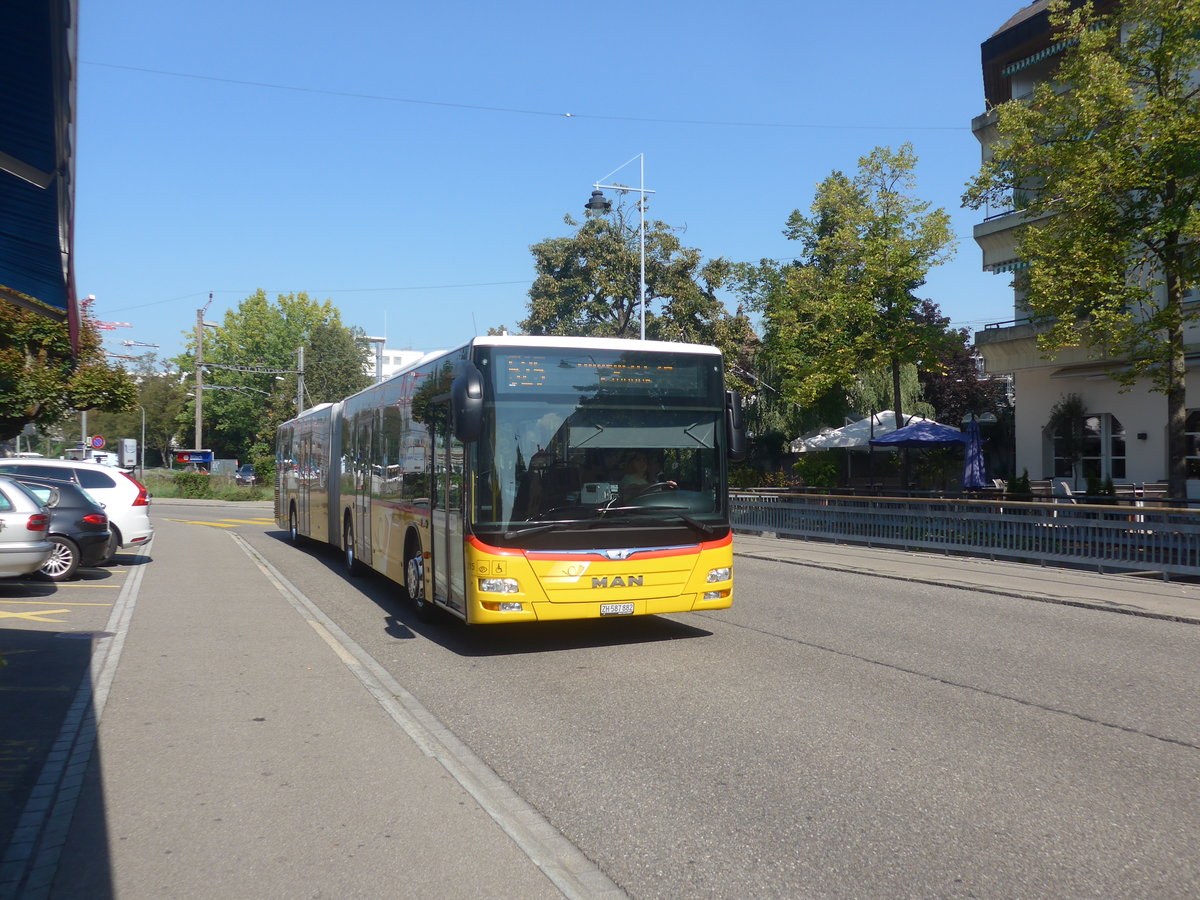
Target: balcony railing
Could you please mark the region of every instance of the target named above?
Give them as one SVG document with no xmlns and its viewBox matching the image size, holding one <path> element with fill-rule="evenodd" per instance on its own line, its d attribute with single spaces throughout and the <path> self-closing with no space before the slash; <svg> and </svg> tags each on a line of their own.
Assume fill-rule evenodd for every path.
<svg viewBox="0 0 1200 900">
<path fill-rule="evenodd" d="M 1200 512 L 1159 506 L 1106 506 L 1070 503 L 1044 503 L 1001 500 L 969 500 L 777 494 L 731 493 L 731 516 L 735 530 L 838 542 L 1092 568 L 1102 571 L 1144 571 L 1161 573 L 1163 577 L 1200 575 Z"/>
</svg>

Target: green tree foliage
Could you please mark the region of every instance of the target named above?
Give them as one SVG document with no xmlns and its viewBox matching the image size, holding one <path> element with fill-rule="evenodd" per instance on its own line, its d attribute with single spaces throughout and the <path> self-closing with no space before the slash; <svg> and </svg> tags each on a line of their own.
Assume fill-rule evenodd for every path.
<svg viewBox="0 0 1200 900">
<path fill-rule="evenodd" d="M 744 291 L 756 301 L 764 316 L 764 350 L 780 375 L 780 391 L 788 402 L 809 405 L 846 392 L 861 374 L 884 368 L 892 374 L 892 406 L 899 420 L 903 415 L 902 367 L 919 363 L 937 354 L 945 339 L 945 329 L 922 315 L 923 302 L 914 295 L 930 268 L 947 260 L 954 249 L 948 214 L 914 197 L 916 157 L 907 143 L 897 151 L 880 147 L 861 159 L 854 179 L 836 171 L 819 184 L 808 217 L 797 210 L 790 216 L 784 234 L 802 245 L 800 260 L 780 266 L 766 260 L 744 280 Z"/>
<path fill-rule="evenodd" d="M 870 415 L 893 407 L 895 384 L 892 371 L 887 367 L 859 373 L 845 392 L 851 409 L 864 416 Z M 907 362 L 900 367 L 900 388 L 901 404 L 906 416 L 918 415 L 926 417 L 934 417 L 934 408 L 923 399 L 922 385 L 916 365 Z"/>
<path fill-rule="evenodd" d="M 369 386 L 375 380 L 364 371 L 365 364 L 373 370 L 370 346 L 361 328 L 341 326 L 337 321 L 323 321 L 314 325 L 309 334 L 305 358 L 305 387 L 309 405 L 340 400 Z"/>
<path fill-rule="evenodd" d="M 956 425 L 969 415 L 981 416 L 989 412 L 999 419 L 1008 408 L 1006 385 L 1003 381 L 981 378 L 970 343 L 970 335 L 968 329 L 951 329 L 949 319 L 943 316 L 935 304 L 927 302 L 921 314 L 944 330 L 944 339 L 936 357 L 931 357 L 918 372 L 923 400 L 933 409 L 933 417 L 946 424 Z"/>
<path fill-rule="evenodd" d="M 135 384 L 122 369 L 106 362 L 99 333 L 85 301 L 81 310 L 78 356 L 73 356 L 68 325 L 47 318 L 13 304 L 0 302 L 0 440 L 12 439 L 28 422 L 43 427 L 56 423 L 71 410 L 121 410 L 135 401 Z"/>
<path fill-rule="evenodd" d="M 273 445 L 275 426 L 296 413 L 298 349 L 305 347 L 305 407 L 343 397 L 371 383 L 364 373 L 370 351 L 360 332 L 343 326 L 338 311 L 329 300 L 317 302 L 304 293 L 280 295 L 272 302 L 261 289 L 227 312 L 219 327 L 204 329 L 203 360 L 206 366 L 203 406 L 203 442 L 220 458 L 249 459 L 254 449 Z M 184 443 L 194 447 L 194 398 L 187 405 L 178 422 Z M 195 371 L 195 331 L 189 333 L 188 350 L 173 361 L 185 373 Z"/>
<path fill-rule="evenodd" d="M 529 291 L 529 315 L 519 326 L 527 334 L 638 338 L 640 333 L 640 256 L 639 223 L 626 206 L 617 205 L 610 215 L 588 217 L 581 225 L 568 216 L 564 222 L 577 230 L 569 236 L 547 239 L 532 246 L 537 276 Z M 683 246 L 676 232 L 661 221 L 646 222 L 646 338 L 657 340 L 711 344 L 723 350 L 730 374 L 730 386 L 745 390 L 750 386 L 735 371 L 750 367 L 757 339 L 748 316 L 740 309 L 731 315 L 717 295 L 731 280 L 733 266 L 723 259 L 704 261 L 699 250 Z"/>
<path fill-rule="evenodd" d="M 1029 265 L 1021 277 L 1030 313 L 1044 326 L 1037 340 L 1044 352 L 1087 345 L 1120 362 L 1111 375 L 1128 387 L 1143 378 L 1166 398 L 1170 490 L 1173 496 L 1184 496 L 1186 472 L 1185 326 L 1199 311 L 1184 305 L 1185 291 L 1200 280 L 1200 97 L 1195 78 L 1200 62 L 1200 5 L 1192 0 L 1126 0 L 1112 18 L 1099 17 L 1090 2 L 1076 9 L 1059 0 L 1050 5 L 1055 40 L 1068 42 L 1054 81 L 1039 85 L 1031 98 L 1010 101 L 997 108 L 999 139 L 977 177 L 968 186 L 963 202 L 975 208 L 1012 202 L 1027 223 L 1018 235 L 1018 254 Z"/>
<path fill-rule="evenodd" d="M 178 372 L 166 371 L 153 354 L 147 354 L 139 358 L 130 375 L 136 384 L 136 399 L 129 409 L 118 412 L 101 412 L 89 417 L 89 432 L 112 439 L 129 438 L 141 439 L 144 409 L 146 465 L 169 465 L 179 426 L 179 418 L 187 403 L 189 387 Z"/>
</svg>

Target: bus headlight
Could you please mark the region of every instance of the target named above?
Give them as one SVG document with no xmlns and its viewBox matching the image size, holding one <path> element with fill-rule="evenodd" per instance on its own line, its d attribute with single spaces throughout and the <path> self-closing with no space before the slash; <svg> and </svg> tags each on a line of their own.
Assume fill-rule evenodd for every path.
<svg viewBox="0 0 1200 900">
<path fill-rule="evenodd" d="M 490 593 L 519 593 L 519 586 L 517 580 L 509 578 L 481 578 L 479 581 L 479 587 L 480 591 Z"/>
<path fill-rule="evenodd" d="M 731 579 L 731 567 L 722 567 L 710 570 L 706 579 L 708 583 L 712 583 L 728 581 Z"/>
</svg>

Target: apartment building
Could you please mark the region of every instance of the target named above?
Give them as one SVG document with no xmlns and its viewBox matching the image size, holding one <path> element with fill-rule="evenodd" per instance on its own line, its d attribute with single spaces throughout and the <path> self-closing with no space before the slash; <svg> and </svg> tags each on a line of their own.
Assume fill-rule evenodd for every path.
<svg viewBox="0 0 1200 900">
<path fill-rule="evenodd" d="M 1014 287 L 1012 319 L 987 326 L 974 337 L 988 374 L 1011 374 L 1015 389 L 1016 472 L 1027 470 L 1032 479 L 1072 476 L 1071 461 L 1056 455 L 1056 442 L 1047 427 L 1053 407 L 1068 395 L 1079 395 L 1086 409 L 1084 455 L 1077 475 L 1082 488 L 1087 477 L 1137 483 L 1166 481 L 1167 474 L 1166 397 L 1141 384 L 1127 390 L 1104 373 L 1121 360 L 1106 359 L 1087 347 L 1062 351 L 1046 360 L 1036 345 L 1037 326 L 1031 322 L 1018 285 Z M 983 87 L 987 108 L 1030 94 L 1036 84 L 1052 77 L 1064 45 L 1056 42 L 1048 18 L 1049 0 L 1038 0 L 1016 13 L 981 45 Z M 984 270 L 1008 278 L 1023 266 L 1016 253 L 1015 231 L 1023 216 L 1009 208 L 985 210 L 985 219 L 974 227 L 974 237 L 982 252 Z M 1188 470 L 1198 476 L 1189 481 L 1189 493 L 1200 497 L 1200 382 L 1188 362 L 1188 428 L 1193 455 Z M 995 112 L 988 112 L 973 119 L 972 131 L 980 143 L 985 162 L 997 137 Z M 1189 360 L 1194 352 L 1200 365 L 1200 329 L 1188 331 Z M 1115 7 L 1117 2 L 1098 2 L 1099 10 Z"/>
</svg>

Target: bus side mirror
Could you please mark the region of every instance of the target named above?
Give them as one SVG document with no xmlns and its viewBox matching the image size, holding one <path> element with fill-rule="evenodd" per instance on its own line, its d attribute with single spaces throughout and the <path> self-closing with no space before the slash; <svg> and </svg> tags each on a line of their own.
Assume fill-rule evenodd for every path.
<svg viewBox="0 0 1200 900">
<path fill-rule="evenodd" d="M 728 439 L 728 457 L 734 461 L 739 461 L 745 458 L 747 451 L 747 444 L 746 433 L 743 420 L 740 394 L 735 391 L 727 391 L 725 403 L 726 422 Z"/>
<path fill-rule="evenodd" d="M 470 361 L 461 361 L 458 366 L 459 370 L 451 385 L 451 418 L 453 435 L 464 444 L 478 440 L 481 434 L 483 417 L 483 382 L 481 373 Z"/>
</svg>

